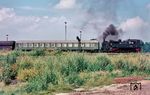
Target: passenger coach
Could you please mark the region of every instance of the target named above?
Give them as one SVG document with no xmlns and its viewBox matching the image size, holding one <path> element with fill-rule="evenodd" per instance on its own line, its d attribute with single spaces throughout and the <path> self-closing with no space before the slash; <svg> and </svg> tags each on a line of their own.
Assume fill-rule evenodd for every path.
<svg viewBox="0 0 150 95">
<path fill-rule="evenodd" d="M 88 41 L 82 41 L 80 45 L 78 41 L 70 41 L 66 40 L 68 41 L 16 41 L 16 49 L 19 50 L 30 50 L 39 48 L 44 49 L 42 48 L 46 49 L 50 49 L 54 50 L 58 49 L 59 51 L 59 49 L 63 51 L 67 51 L 68 50 L 73 51 L 77 51 L 81 50 L 85 51 L 94 52 L 94 51 L 96 52 L 98 51 L 100 46 L 98 42 L 99 41 L 90 41 L 92 40 Z"/>
</svg>

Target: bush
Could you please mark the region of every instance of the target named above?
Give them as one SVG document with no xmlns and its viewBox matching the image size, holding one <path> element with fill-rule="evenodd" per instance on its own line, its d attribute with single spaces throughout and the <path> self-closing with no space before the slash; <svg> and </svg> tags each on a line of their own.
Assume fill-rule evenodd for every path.
<svg viewBox="0 0 150 95">
<path fill-rule="evenodd" d="M 39 70 L 31 69 L 21 69 L 18 74 L 18 79 L 25 82 L 26 81 L 27 81 L 32 78 L 39 74 L 38 71 Z"/>
<path fill-rule="evenodd" d="M 116 63 L 116 69 L 124 70 L 128 70 L 130 66 L 129 65 L 128 61 L 120 60 L 117 62 Z"/>
<path fill-rule="evenodd" d="M 137 65 L 133 64 L 132 65 L 130 62 L 129 66 L 130 67 L 126 70 L 131 73 L 138 71 L 138 69 Z"/>
<path fill-rule="evenodd" d="M 69 75 L 67 78 L 68 83 L 76 87 L 78 87 L 84 84 L 84 80 L 80 78 L 80 76 L 76 74 L 71 74 L 73 75 Z"/>
<path fill-rule="evenodd" d="M 150 73 L 150 63 L 147 61 L 140 61 L 142 62 L 138 64 L 138 70 L 141 71 L 145 72 L 146 73 Z"/>
<path fill-rule="evenodd" d="M 135 64 L 130 63 L 126 60 L 119 60 L 116 64 L 116 69 L 123 70 L 124 74 L 124 76 L 130 75 L 137 71 L 138 71 L 138 66 Z"/>
<path fill-rule="evenodd" d="M 17 57 L 21 55 L 21 51 L 13 51 L 9 54 L 12 56 Z"/>
<path fill-rule="evenodd" d="M 26 87 L 26 90 L 28 93 L 33 92 L 45 90 L 47 90 L 49 84 L 56 85 L 57 85 L 58 81 L 57 83 L 57 77 L 55 73 L 53 72 L 55 71 L 51 71 L 45 70 L 42 74 L 36 75 L 36 76 L 29 79 L 28 84 Z"/>
<path fill-rule="evenodd" d="M 59 56 L 63 54 L 63 52 L 62 51 L 58 49 L 58 50 L 55 51 L 53 55 Z"/>
<path fill-rule="evenodd" d="M 114 65 L 111 64 L 111 60 L 104 56 L 99 56 L 101 57 L 97 57 L 95 62 L 94 63 L 89 65 L 88 70 L 91 71 L 95 71 L 106 70 L 110 69 L 110 70 L 114 68 L 109 67 Z"/>
<path fill-rule="evenodd" d="M 30 52 L 31 57 L 32 56 L 44 56 L 45 54 L 45 50 L 43 49 L 36 49 Z"/>
<path fill-rule="evenodd" d="M 15 79 L 13 78 L 17 75 L 16 72 L 14 72 L 9 64 L 6 64 L 4 68 L 3 67 L 2 78 L 3 82 L 4 80 L 5 85 L 9 85 L 11 83 L 11 79 Z"/>
<path fill-rule="evenodd" d="M 8 64 L 12 64 L 16 63 L 17 57 L 14 55 L 10 55 L 12 54 L 8 55 L 5 57 L 5 59 Z"/>
<path fill-rule="evenodd" d="M 62 65 L 61 72 L 63 75 L 67 76 L 73 73 L 79 73 L 84 71 L 88 69 L 88 60 L 87 62 L 83 56 L 76 56 L 73 58 L 68 58 L 66 63 Z"/>
<path fill-rule="evenodd" d="M 16 64 L 12 64 L 12 65 L 8 63 L 5 63 L 2 70 L 2 77 L 1 77 L 5 84 L 6 85 L 8 85 L 12 82 L 10 81 L 16 79 L 17 74 L 18 70 L 17 65 Z"/>
<path fill-rule="evenodd" d="M 76 66 L 77 65 L 72 63 L 74 63 L 72 59 L 67 59 L 67 63 L 62 64 L 61 71 L 62 74 L 66 76 L 68 76 L 73 73 L 77 72 Z"/>
<path fill-rule="evenodd" d="M 75 59 L 75 64 L 74 62 L 75 66 L 76 64 L 77 72 L 84 72 L 82 71 L 87 70 L 88 66 L 88 63 L 83 56 L 79 56 L 75 57 L 74 61 Z"/>
<path fill-rule="evenodd" d="M 31 69 L 33 67 L 33 63 L 29 62 L 31 61 L 25 60 L 23 61 L 21 61 L 19 65 L 20 65 L 20 69 Z"/>
<path fill-rule="evenodd" d="M 42 77 L 38 75 L 35 77 L 30 79 L 28 84 L 27 85 L 25 91 L 26 89 L 27 93 L 39 91 L 46 90 L 48 87 L 48 83 L 47 85 L 46 78 L 44 77 Z"/>
<path fill-rule="evenodd" d="M 57 75 L 53 72 L 55 71 L 48 71 L 47 73 L 47 71 L 42 75 L 46 78 L 46 82 L 47 84 L 50 83 L 54 85 L 57 85 L 58 84 L 57 77 Z"/>
<path fill-rule="evenodd" d="M 113 64 L 109 64 L 105 67 L 105 71 L 106 70 L 110 72 L 114 70 L 114 65 Z"/>
</svg>

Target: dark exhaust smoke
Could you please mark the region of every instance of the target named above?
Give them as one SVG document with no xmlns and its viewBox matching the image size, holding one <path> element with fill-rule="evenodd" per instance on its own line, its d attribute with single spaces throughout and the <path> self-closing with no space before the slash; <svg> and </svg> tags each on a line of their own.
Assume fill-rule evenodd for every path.
<svg viewBox="0 0 150 95">
<path fill-rule="evenodd" d="M 96 34 L 97 32 L 97 38 L 101 43 L 103 39 L 104 38 L 100 39 L 100 34 L 101 36 L 104 30 L 105 30 L 105 26 L 106 26 L 114 22 L 114 21 L 116 22 L 118 18 L 117 19 L 117 15 L 116 11 L 118 7 L 120 0 L 83 0 L 79 2 L 83 2 L 82 9 L 81 9 L 83 14 L 84 12 L 84 17 L 81 22 L 82 22 L 79 27 L 80 29 L 80 30 L 88 32 L 95 31 Z"/>
<path fill-rule="evenodd" d="M 106 41 L 106 39 L 109 40 L 118 40 L 119 39 L 119 35 L 123 32 L 122 31 L 121 29 L 117 30 L 115 26 L 112 24 L 110 24 L 103 33 L 103 41 Z M 109 37 L 109 38 L 108 39 L 108 37 Z"/>
<path fill-rule="evenodd" d="M 98 26 L 104 22 L 101 22 L 101 19 L 108 21 L 116 20 L 117 19 L 116 10 L 117 9 L 119 0 L 93 0 L 89 1 L 83 0 L 85 4 L 83 6 L 83 10 L 85 6 L 86 10 L 85 12 L 86 14 L 85 18 L 86 20 L 82 23 L 81 27 L 81 31 L 83 29 L 90 24 L 91 26 L 92 24 L 93 28 L 95 28 L 96 31 L 98 29 L 99 32 L 99 28 Z M 88 2 L 88 4 L 85 3 Z M 90 5 L 89 3 L 90 1 Z"/>
</svg>

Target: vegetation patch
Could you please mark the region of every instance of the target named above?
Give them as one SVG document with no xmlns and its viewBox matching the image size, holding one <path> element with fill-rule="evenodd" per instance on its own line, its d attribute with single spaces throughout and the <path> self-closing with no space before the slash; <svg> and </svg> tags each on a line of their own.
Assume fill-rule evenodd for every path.
<svg viewBox="0 0 150 95">
<path fill-rule="evenodd" d="M 150 70 L 150 60 L 149 62 L 150 56 L 143 54 L 114 54 L 116 55 L 110 54 L 96 54 L 82 53 L 64 52 L 58 51 L 50 52 L 43 50 L 36 50 L 34 51 L 28 52 L 18 51 L 14 51 L 8 54 L 8 55 L 0 56 L 2 58 L 6 60 L 1 61 L 0 66 L 1 64 L 0 71 L 1 71 L 0 76 L 0 80 L 4 82 L 6 85 L 10 85 L 13 79 L 14 80 L 18 80 L 20 85 L 20 83 L 25 83 L 25 85 L 21 86 L 21 90 L 20 90 L 15 91 L 11 93 L 20 93 L 20 91 L 23 93 L 28 94 L 35 94 L 40 93 L 47 94 L 51 94 L 59 92 L 67 92 L 73 90 L 73 89 L 82 87 L 83 88 L 89 88 L 99 86 L 108 85 L 112 83 L 113 83 L 113 79 L 117 77 L 136 76 L 140 75 L 141 76 L 149 76 Z M 8 57 L 9 56 L 9 59 L 7 59 Z M 133 60 L 136 59 L 136 61 Z"/>
</svg>

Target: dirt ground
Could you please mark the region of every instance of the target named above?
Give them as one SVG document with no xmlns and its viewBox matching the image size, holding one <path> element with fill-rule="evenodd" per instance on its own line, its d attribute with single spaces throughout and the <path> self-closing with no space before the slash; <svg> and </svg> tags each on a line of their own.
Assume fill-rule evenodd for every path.
<svg viewBox="0 0 150 95">
<path fill-rule="evenodd" d="M 127 77 L 123 78 L 118 78 L 114 79 L 114 84 L 107 86 L 101 87 L 103 88 L 99 87 L 96 87 L 85 91 L 85 90 L 81 88 L 77 89 L 74 90 L 76 91 L 69 93 L 65 93 L 55 94 L 58 95 L 150 95 L 150 80 L 144 80 L 143 78 L 139 77 Z M 140 88 L 139 84 L 137 87 L 138 88 L 137 90 L 133 90 L 134 88 L 134 84 L 130 89 L 130 83 L 132 82 L 141 83 L 141 91 Z M 4 85 L 1 81 L 0 86 L 0 91 L 5 90 L 6 90 L 4 87 L 3 89 Z M 6 89 L 8 90 L 9 88 L 9 92 L 11 90 L 13 90 L 17 87 L 13 85 L 8 88 Z M 132 87 L 132 91 L 131 89 Z"/>
<path fill-rule="evenodd" d="M 127 78 L 119 78 L 115 79 L 115 82 L 117 83 L 107 86 L 103 86 L 105 87 L 99 88 L 99 87 L 91 89 L 87 91 L 85 91 L 81 89 L 77 91 L 71 93 L 67 93 L 57 94 L 58 95 L 150 95 L 150 80 L 144 80 L 141 78 L 129 77 L 125 77 Z M 135 85 L 133 85 L 130 87 L 131 80 L 133 83 L 133 81 L 137 81 L 134 83 L 141 83 L 141 91 L 140 89 L 140 85 L 137 85 L 137 89 L 135 88 L 137 90 L 134 90 Z"/>
</svg>

